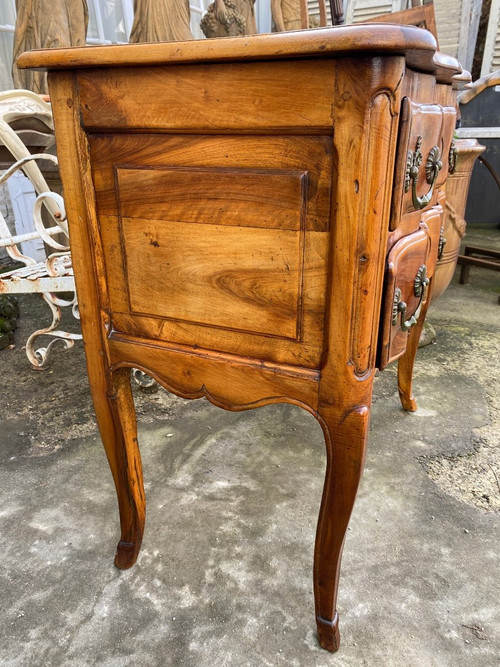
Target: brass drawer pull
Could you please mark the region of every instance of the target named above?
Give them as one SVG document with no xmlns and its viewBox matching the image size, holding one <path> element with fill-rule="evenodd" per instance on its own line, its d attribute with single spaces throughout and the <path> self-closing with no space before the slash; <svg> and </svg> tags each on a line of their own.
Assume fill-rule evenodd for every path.
<svg viewBox="0 0 500 667">
<path fill-rule="evenodd" d="M 420 297 L 418 307 L 410 318 L 406 319 L 406 314 L 407 304 L 401 300 L 401 288 L 396 288 L 393 302 L 392 321 L 393 327 L 397 324 L 399 312 L 401 315 L 401 320 L 400 327 L 402 331 L 406 332 L 417 323 L 419 317 L 421 312 L 422 306 L 425 301 L 427 293 L 427 289 L 430 281 L 427 275 L 427 269 L 425 264 L 418 269 L 414 282 L 414 293 L 416 297 Z"/>
<path fill-rule="evenodd" d="M 419 197 L 417 193 L 417 186 L 419 171 L 423 158 L 420 148 L 422 143 L 422 136 L 418 136 L 414 152 L 409 150 L 407 158 L 407 164 L 405 176 L 404 187 L 405 192 L 409 191 L 411 184 L 412 190 L 412 201 L 415 209 L 419 210 L 427 206 L 432 198 L 437 177 L 442 167 L 441 154 L 438 146 L 433 146 L 430 151 L 426 161 L 425 169 L 426 177 L 426 182 L 430 184 L 430 188 L 427 194 Z"/>
</svg>

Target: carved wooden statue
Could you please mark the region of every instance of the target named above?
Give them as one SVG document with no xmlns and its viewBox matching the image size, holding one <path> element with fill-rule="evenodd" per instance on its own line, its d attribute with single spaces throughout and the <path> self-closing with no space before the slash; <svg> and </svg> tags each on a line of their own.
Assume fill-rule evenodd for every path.
<svg viewBox="0 0 500 667">
<path fill-rule="evenodd" d="M 156 42 L 183 41 L 193 39 L 190 24 L 190 11 L 189 0 L 134 0 L 134 21 L 129 42 Z"/>
<path fill-rule="evenodd" d="M 85 46 L 88 21 L 88 13 L 87 0 L 16 0 L 17 17 L 15 26 L 12 71 L 15 88 L 27 89 L 40 94 L 48 94 L 46 72 L 19 70 L 15 64 L 18 56 L 25 51 L 41 48 L 52 48 L 74 46 Z"/>
<path fill-rule="evenodd" d="M 282 32 L 286 31 L 297 30 L 301 28 L 301 15 L 300 0 L 271 0 L 271 9 L 275 32 Z"/>
<path fill-rule="evenodd" d="M 255 0 L 215 0 L 209 6 L 207 12 L 203 18 L 200 25 L 205 36 L 209 38 L 256 34 L 257 28 L 254 10 Z"/>
</svg>

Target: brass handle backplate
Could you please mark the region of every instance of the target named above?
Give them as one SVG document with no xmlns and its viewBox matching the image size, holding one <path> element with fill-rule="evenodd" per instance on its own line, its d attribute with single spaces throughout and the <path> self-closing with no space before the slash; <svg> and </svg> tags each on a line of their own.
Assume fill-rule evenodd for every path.
<svg viewBox="0 0 500 667">
<path fill-rule="evenodd" d="M 420 299 L 418 306 L 412 316 L 407 319 L 407 304 L 401 298 L 402 293 L 400 288 L 395 289 L 392 314 L 392 325 L 396 327 L 399 314 L 401 314 L 401 319 L 400 326 L 401 330 L 405 332 L 412 328 L 417 322 L 421 312 L 422 306 L 425 301 L 427 293 L 427 289 L 430 281 L 427 275 L 427 268 L 425 264 L 419 267 L 414 282 L 414 295 Z"/>
<path fill-rule="evenodd" d="M 425 164 L 426 181 L 430 186 L 429 192 L 421 197 L 417 193 L 417 186 L 419 171 L 423 158 L 420 148 L 422 143 L 422 136 L 418 136 L 414 152 L 411 149 L 408 153 L 404 185 L 405 192 L 408 192 L 411 185 L 412 191 L 412 199 L 413 205 L 418 211 L 428 205 L 432 198 L 437 177 L 442 167 L 441 154 L 438 146 L 433 146 L 430 151 Z"/>
</svg>

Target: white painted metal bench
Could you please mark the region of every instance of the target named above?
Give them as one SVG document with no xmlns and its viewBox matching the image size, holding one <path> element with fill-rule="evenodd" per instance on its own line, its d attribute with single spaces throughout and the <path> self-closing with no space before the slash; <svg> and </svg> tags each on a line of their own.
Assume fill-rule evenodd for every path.
<svg viewBox="0 0 500 667">
<path fill-rule="evenodd" d="M 58 194 L 51 191 L 37 163 L 41 160 L 47 160 L 57 164 L 57 157 L 48 153 L 31 154 L 23 142 L 11 126 L 13 122 L 28 118 L 42 121 L 48 129 L 53 129 L 51 106 L 38 95 L 29 91 L 15 90 L 0 93 L 0 140 L 13 156 L 13 165 L 0 176 L 0 185 L 21 169 L 31 182 L 37 195 L 33 209 L 33 229 L 25 233 L 13 235 L 0 211 L 0 248 L 5 248 L 9 256 L 21 266 L 0 275 L 0 294 L 16 294 L 39 293 L 51 309 L 52 321 L 48 327 L 38 329 L 30 335 L 26 343 L 26 354 L 35 368 L 44 368 L 48 363 L 52 346 L 60 340 L 66 348 L 72 347 L 75 340 L 81 340 L 81 333 L 70 333 L 59 329 L 63 307 L 71 308 L 73 315 L 79 320 L 63 198 Z M 46 259 L 40 262 L 22 251 L 21 244 L 37 238 L 42 239 L 49 253 Z M 41 336 L 52 339 L 44 346 L 38 344 Z M 67 293 L 73 293 L 69 299 Z"/>
<path fill-rule="evenodd" d="M 22 266 L 0 274 L 0 294 L 20 294 L 39 293 L 51 309 L 52 321 L 49 326 L 34 331 L 26 341 L 26 355 L 35 368 L 42 369 L 48 366 L 53 345 L 60 340 L 67 349 L 73 346 L 75 340 L 81 340 L 81 334 L 59 330 L 63 307 L 71 308 L 74 318 L 79 318 L 69 243 L 69 239 L 63 198 L 50 189 L 36 161 L 48 160 L 57 165 L 57 158 L 49 153 L 31 154 L 10 123 L 24 119 L 36 119 L 42 122 L 49 130 L 53 130 L 51 106 L 38 95 L 26 90 L 0 91 L 0 141 L 11 153 L 14 162 L 0 177 L 0 184 L 5 182 L 18 171 L 22 170 L 34 186 L 37 196 L 34 203 L 32 219 L 33 227 L 31 231 L 13 236 L 0 210 L 0 248 L 5 248 L 9 256 Z M 24 252 L 20 245 L 35 239 L 40 239 L 52 250 L 44 261 L 38 261 Z M 142 388 L 153 392 L 158 386 L 156 382 L 138 369 L 132 369 L 133 379 Z M 52 339 L 44 346 L 39 344 L 39 337 L 48 337 Z M 68 293 L 72 294 L 71 299 L 66 298 Z"/>
</svg>

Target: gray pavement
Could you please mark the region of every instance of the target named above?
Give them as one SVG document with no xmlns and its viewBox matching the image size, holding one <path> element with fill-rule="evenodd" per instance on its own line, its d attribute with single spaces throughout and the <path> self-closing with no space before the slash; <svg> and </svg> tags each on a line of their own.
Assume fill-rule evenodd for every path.
<svg viewBox="0 0 500 667">
<path fill-rule="evenodd" d="M 498 274 L 472 269 L 470 285 L 453 284 L 428 314 L 437 334 L 437 343 L 419 350 L 414 387 L 420 410 L 413 414 L 402 412 L 397 395 L 395 367 L 377 376 L 366 467 L 345 545 L 339 601 L 342 645 L 338 654 L 327 654 L 316 642 L 312 588 L 312 553 L 325 459 L 321 428 L 310 415 L 294 406 L 275 405 L 244 413 L 227 413 L 203 401 L 183 401 L 162 391 L 148 395 L 135 390 L 148 508 L 146 531 L 139 561 L 133 569 L 122 573 L 112 566 L 119 526 L 113 485 L 92 414 L 81 347 L 55 355 L 50 372 L 32 371 L 20 346 L 44 310 L 38 299 L 24 298 L 16 349 L 0 352 L 2 395 L 0 403 L 0 665 L 10 666 L 251 666 L 386 666 L 459 667 L 500 665 L 500 442 L 500 315 Z M 495 230 L 489 232 L 494 243 L 500 234 Z"/>
</svg>

